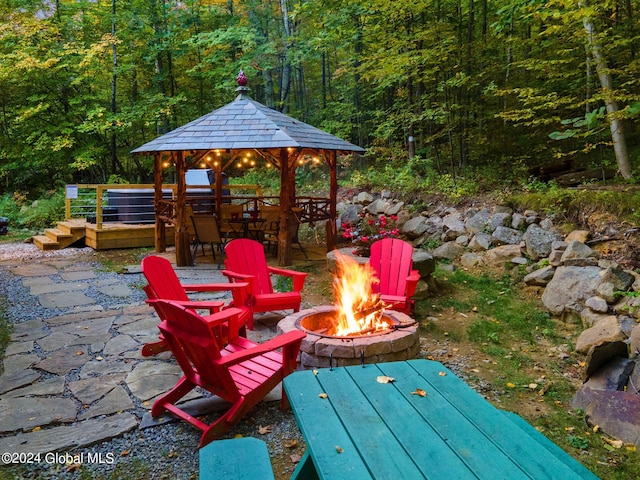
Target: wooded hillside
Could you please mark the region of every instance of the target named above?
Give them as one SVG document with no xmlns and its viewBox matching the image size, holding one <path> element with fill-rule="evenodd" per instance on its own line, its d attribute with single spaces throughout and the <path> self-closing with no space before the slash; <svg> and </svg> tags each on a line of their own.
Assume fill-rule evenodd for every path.
<svg viewBox="0 0 640 480">
<path fill-rule="evenodd" d="M 614 168 L 626 179 L 632 176 L 640 110 L 640 24 L 636 18 L 639 0 L 582 2 L 561 0 L 537 1 L 507 0 L 367 0 L 339 1 L 129 0 L 11 0 L 0 2 L 0 192 L 43 191 L 71 182 L 150 181 L 151 159 L 129 155 L 131 149 L 233 100 L 236 74 L 244 69 L 255 100 L 370 149 L 366 159 L 373 166 L 391 168 L 410 157 L 414 177 L 489 169 L 507 176 L 516 166 L 522 173 L 554 162 L 570 169 Z"/>
</svg>

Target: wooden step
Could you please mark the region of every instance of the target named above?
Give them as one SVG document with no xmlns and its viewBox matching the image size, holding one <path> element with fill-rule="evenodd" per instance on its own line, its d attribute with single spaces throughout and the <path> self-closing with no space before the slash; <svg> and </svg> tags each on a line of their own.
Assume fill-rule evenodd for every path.
<svg viewBox="0 0 640 480">
<path fill-rule="evenodd" d="M 45 229 L 45 235 L 53 240 L 58 241 L 62 239 L 71 238 L 73 238 L 73 234 L 71 233 L 58 228 L 48 228 L 50 229 Z"/>
<path fill-rule="evenodd" d="M 32 237 L 33 243 L 40 249 L 44 251 L 49 250 L 55 250 L 60 248 L 59 243 L 55 240 L 45 235 L 37 235 Z"/>
</svg>

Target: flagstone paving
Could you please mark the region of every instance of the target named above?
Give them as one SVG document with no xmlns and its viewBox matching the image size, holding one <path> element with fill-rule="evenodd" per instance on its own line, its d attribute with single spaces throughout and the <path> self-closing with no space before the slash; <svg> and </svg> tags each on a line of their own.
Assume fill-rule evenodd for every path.
<svg viewBox="0 0 640 480">
<path fill-rule="evenodd" d="M 143 426 L 155 426 L 166 422 L 169 418 L 151 419 L 148 412 L 155 397 L 171 388 L 182 374 L 168 351 L 153 358 L 143 358 L 140 353 L 143 343 L 157 340 L 158 335 L 156 314 L 145 302 L 139 287 L 145 283 L 138 266 L 127 267 L 123 274 L 108 278 L 96 273 L 95 266 L 84 260 L 42 258 L 10 268 L 11 273 L 21 278 L 22 284 L 29 292 L 32 301 L 51 311 L 51 315 L 16 323 L 3 362 L 4 371 L 0 378 L 0 452 L 42 454 L 87 446 L 122 435 Z M 175 269 L 184 283 L 227 282 L 214 265 Z M 220 408 L 220 401 L 202 399 L 194 404 L 195 411 Z M 272 337 L 271 329 L 259 325 L 251 335 L 257 342 Z M 219 292 L 206 298 L 221 298 Z M 108 300 L 102 306 L 99 296 Z"/>
</svg>

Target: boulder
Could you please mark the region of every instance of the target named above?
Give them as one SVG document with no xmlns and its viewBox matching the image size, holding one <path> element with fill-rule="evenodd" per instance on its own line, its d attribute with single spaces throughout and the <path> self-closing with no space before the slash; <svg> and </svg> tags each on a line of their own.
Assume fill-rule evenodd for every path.
<svg viewBox="0 0 640 480">
<path fill-rule="evenodd" d="M 501 212 L 495 213 L 495 211 L 491 218 L 490 223 L 490 228 L 493 232 L 497 227 L 506 227 L 510 225 L 512 220 L 512 213 L 508 212 Z"/>
<path fill-rule="evenodd" d="M 503 265 L 510 262 L 515 258 L 521 256 L 521 250 L 519 245 L 503 245 L 487 251 L 485 254 L 485 264 L 492 266 L 496 266 Z"/>
<path fill-rule="evenodd" d="M 400 211 L 406 203 L 399 201 L 391 204 L 387 210 L 386 209 L 386 214 L 391 215 L 398 215 Z"/>
<path fill-rule="evenodd" d="M 402 227 L 402 233 L 408 237 L 413 239 L 421 237 L 434 238 L 439 239 L 442 232 L 442 218 L 438 216 L 424 217 L 423 215 L 409 219 Z"/>
<path fill-rule="evenodd" d="M 597 290 L 597 294 L 603 298 L 610 303 L 614 303 L 616 299 L 617 295 L 616 289 L 615 289 L 613 284 L 609 282 L 603 282 L 598 286 Z"/>
<path fill-rule="evenodd" d="M 585 267 L 561 266 L 556 269 L 553 279 L 549 283 L 542 296 L 542 301 L 549 312 L 555 315 L 561 315 L 568 309 L 579 313 L 583 308 L 584 302 L 589 298 L 595 296 L 598 288 L 602 281 L 599 275 L 600 268 L 593 266 Z"/>
<path fill-rule="evenodd" d="M 520 243 L 523 237 L 523 235 L 520 231 L 501 225 L 496 227 L 491 236 L 492 238 L 492 244 L 496 246 L 505 245 L 516 245 Z"/>
<path fill-rule="evenodd" d="M 460 261 L 461 265 L 465 268 L 472 268 L 481 265 L 483 261 L 481 256 L 474 252 L 467 252 L 460 257 Z"/>
<path fill-rule="evenodd" d="M 611 315 L 601 320 L 593 326 L 583 331 L 577 340 L 575 348 L 578 353 L 587 354 L 594 347 L 607 343 L 622 342 L 624 343 L 625 337 L 615 316 Z M 626 343 L 625 350 L 626 352 Z"/>
<path fill-rule="evenodd" d="M 455 242 L 459 244 L 464 247 L 468 246 L 470 241 L 469 237 L 466 235 L 462 235 L 456 238 L 455 237 Z"/>
<path fill-rule="evenodd" d="M 512 216 L 511 227 L 518 230 L 522 230 L 526 224 L 524 215 L 518 213 L 514 213 Z"/>
<path fill-rule="evenodd" d="M 561 261 L 566 264 L 570 260 L 583 259 L 592 258 L 597 259 L 599 255 L 598 253 L 586 245 L 580 242 L 574 240 L 574 241 L 569 242 L 562 256 Z"/>
<path fill-rule="evenodd" d="M 588 425 L 597 426 L 609 435 L 626 443 L 631 443 L 640 448 L 640 425 L 637 421 L 640 416 L 640 395 L 632 395 L 625 392 L 600 390 L 582 386 L 571 401 L 573 407 L 584 409 Z"/>
<path fill-rule="evenodd" d="M 358 203 L 362 205 L 370 204 L 374 199 L 374 198 L 370 193 L 366 192 L 360 192 L 357 196 L 354 203 Z"/>
<path fill-rule="evenodd" d="M 568 243 L 575 240 L 580 242 L 584 244 L 590 239 L 591 235 L 588 230 L 575 230 L 566 235 L 565 241 Z"/>
<path fill-rule="evenodd" d="M 636 278 L 631 274 L 618 268 L 609 267 L 600 272 L 600 275 L 604 282 L 612 283 L 614 290 L 619 291 L 627 291 L 633 284 Z"/>
<path fill-rule="evenodd" d="M 412 257 L 413 265 L 413 269 L 418 270 L 422 279 L 425 279 L 431 275 L 435 271 L 436 263 L 433 255 L 430 253 L 423 250 L 414 250 Z"/>
<path fill-rule="evenodd" d="M 609 308 L 607 301 L 601 297 L 595 296 L 590 298 L 585 301 L 585 306 L 592 310 L 593 312 L 600 313 L 607 313 Z"/>
<path fill-rule="evenodd" d="M 490 215 L 487 209 L 482 209 L 472 216 L 466 220 L 465 225 L 468 232 L 472 234 L 475 234 L 482 231 L 490 225 Z"/>
<path fill-rule="evenodd" d="M 527 255 L 534 261 L 548 257 L 551 252 L 553 242 L 562 239 L 560 233 L 554 231 L 541 228 L 537 223 L 531 223 L 522 237 L 525 243 Z"/>
<path fill-rule="evenodd" d="M 447 215 L 442 219 L 444 232 L 447 240 L 453 240 L 462 235 L 467 233 L 464 222 L 460 213 L 456 212 Z"/>
<path fill-rule="evenodd" d="M 377 199 L 372 202 L 365 207 L 365 210 L 374 215 L 382 214 L 385 213 L 390 206 L 390 203 L 386 201 L 381 199 Z"/>
<path fill-rule="evenodd" d="M 362 209 L 358 206 L 353 204 L 344 205 L 346 206 L 343 212 L 340 216 L 340 220 L 342 224 L 354 224 L 358 223 L 361 219 L 359 215 Z"/>
<path fill-rule="evenodd" d="M 585 380 L 592 377 L 597 372 L 600 374 L 596 376 L 596 383 L 600 383 L 607 389 L 622 390 L 626 384 L 629 377 L 634 367 L 634 363 L 628 359 L 628 353 L 627 344 L 623 341 L 615 341 L 611 342 L 603 342 L 591 347 L 588 352 L 585 364 Z"/>
<path fill-rule="evenodd" d="M 532 272 L 525 276 L 523 280 L 527 285 L 542 286 L 546 286 L 550 282 L 554 275 L 555 271 L 554 267 L 550 266 L 546 266 Z"/>
<path fill-rule="evenodd" d="M 500 214 L 504 214 L 511 215 L 513 214 L 513 210 L 511 207 L 504 205 L 497 205 L 493 207 L 492 213 L 494 216 Z"/>
<path fill-rule="evenodd" d="M 629 343 L 630 352 L 631 356 L 636 357 L 640 355 L 640 325 L 637 325 L 632 331 L 630 336 Z M 638 388 L 640 388 L 640 384 L 638 384 Z"/>
<path fill-rule="evenodd" d="M 485 232 L 478 232 L 470 241 L 468 246 L 471 250 L 476 252 L 481 251 L 489 250 L 491 246 L 492 239 L 491 235 Z"/>
<path fill-rule="evenodd" d="M 593 311 L 589 308 L 584 308 L 580 313 L 580 317 L 582 324 L 583 328 L 589 328 L 601 321 L 603 319 L 610 315 L 609 314 L 603 313 L 598 313 Z"/>
<path fill-rule="evenodd" d="M 465 248 L 454 241 L 450 241 L 445 243 L 437 248 L 433 251 L 433 255 L 437 260 L 438 258 L 443 259 L 454 260 L 458 258 L 465 252 Z"/>
</svg>

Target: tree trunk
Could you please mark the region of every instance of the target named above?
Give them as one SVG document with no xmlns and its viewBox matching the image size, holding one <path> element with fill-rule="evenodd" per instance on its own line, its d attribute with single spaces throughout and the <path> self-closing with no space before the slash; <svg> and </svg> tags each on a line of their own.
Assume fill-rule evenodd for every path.
<svg viewBox="0 0 640 480">
<path fill-rule="evenodd" d="M 110 142 L 111 169 L 113 174 L 118 171 L 118 161 L 116 147 L 116 134 L 115 127 L 116 125 L 115 118 L 117 107 L 117 50 L 115 38 L 116 36 L 116 0 L 112 0 L 112 24 L 111 28 L 112 38 L 112 63 L 111 96 L 111 113 L 113 117 Z"/>
<path fill-rule="evenodd" d="M 289 98 L 291 81 L 291 62 L 289 57 L 290 43 L 290 39 L 291 33 L 286 0 L 280 0 L 281 9 L 284 32 L 285 40 L 284 38 L 285 43 L 282 55 L 283 70 L 281 83 L 280 100 L 280 112 L 287 113 L 287 106 Z"/>
<path fill-rule="evenodd" d="M 588 19 L 584 19 L 583 23 L 587 33 L 588 43 L 595 62 L 596 70 L 602 89 L 608 115 L 612 140 L 618 166 L 620 173 L 624 179 L 632 179 L 632 174 L 629 161 L 625 135 L 622 121 L 615 116 L 619 109 L 618 105 L 613 93 L 613 80 L 611 75 L 608 71 L 607 63 L 602 52 L 599 44 L 595 39 L 595 28 L 592 22 Z"/>
</svg>

